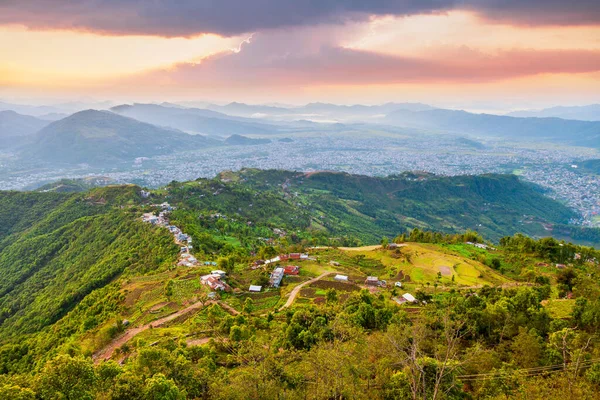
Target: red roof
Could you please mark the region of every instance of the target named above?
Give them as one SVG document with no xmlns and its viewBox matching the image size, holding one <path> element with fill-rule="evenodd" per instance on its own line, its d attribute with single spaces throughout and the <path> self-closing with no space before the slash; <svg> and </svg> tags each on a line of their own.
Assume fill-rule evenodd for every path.
<svg viewBox="0 0 600 400">
<path fill-rule="evenodd" d="M 290 265 L 285 267 L 284 268 L 284 274 L 289 275 L 298 275 L 299 273 L 300 268 L 298 266 L 294 266 Z"/>
</svg>

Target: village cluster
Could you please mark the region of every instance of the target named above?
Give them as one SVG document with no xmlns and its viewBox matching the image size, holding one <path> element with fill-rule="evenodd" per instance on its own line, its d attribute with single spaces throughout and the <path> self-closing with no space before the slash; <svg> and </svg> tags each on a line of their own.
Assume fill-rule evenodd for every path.
<svg viewBox="0 0 600 400">
<path fill-rule="evenodd" d="M 190 235 L 183 233 L 180 228 L 170 223 L 168 215 L 174 208 L 168 202 L 153 206 L 160 208 L 162 210 L 156 215 L 151 212 L 142 214 L 142 220 L 153 225 L 162 226 L 169 230 L 172 234 L 175 242 L 180 246 L 180 255 L 177 265 L 191 267 L 200 265 L 199 261 L 191 254 L 192 244 L 192 239 Z M 216 265 L 216 263 L 209 262 L 205 262 L 205 265 Z"/>
<path fill-rule="evenodd" d="M 172 233 L 174 240 L 180 247 L 180 254 L 177 266 L 197 267 L 201 265 L 217 267 L 217 262 L 211 261 L 200 262 L 191 254 L 192 244 L 192 239 L 190 235 L 186 234 L 178 227 L 170 223 L 168 216 L 174 208 L 168 202 L 153 206 L 161 209 L 157 215 L 151 212 L 142 215 L 142 221 L 155 225 L 164 227 Z M 270 259 L 265 260 L 259 259 L 252 264 L 251 269 L 266 268 L 273 266 L 269 279 L 269 288 L 279 288 L 284 277 L 299 275 L 301 266 L 291 264 L 292 261 L 299 261 L 316 260 L 305 253 L 290 253 L 288 254 L 280 254 Z M 200 282 L 211 289 L 210 297 L 214 297 L 217 291 L 230 291 L 231 287 L 226 282 L 227 275 L 225 271 L 216 269 L 200 277 Z M 375 276 L 368 276 L 363 283 L 367 287 L 387 287 L 387 282 Z M 419 302 L 411 293 L 407 293 L 393 298 L 398 304 Z M 348 275 L 336 274 L 333 279 L 339 282 L 350 283 Z M 261 292 L 264 287 L 257 285 L 249 285 L 248 292 Z M 484 249 L 495 249 L 481 243 L 465 242 L 467 244 Z M 404 245 L 391 243 L 387 246 L 387 250 L 394 250 Z M 336 267 L 341 265 L 340 263 L 332 260 L 329 265 Z M 401 288 L 402 282 L 395 282 L 394 286 Z M 218 213 L 216 217 L 227 218 Z M 281 231 L 275 230 L 275 233 L 284 233 Z M 557 269 L 563 266 L 557 264 Z M 280 264 L 289 264 L 283 266 Z"/>
</svg>

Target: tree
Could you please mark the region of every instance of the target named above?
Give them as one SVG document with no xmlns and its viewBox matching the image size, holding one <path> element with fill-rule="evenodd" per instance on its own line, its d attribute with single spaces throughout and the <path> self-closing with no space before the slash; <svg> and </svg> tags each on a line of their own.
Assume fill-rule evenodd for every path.
<svg viewBox="0 0 600 400">
<path fill-rule="evenodd" d="M 70 400 L 94 399 L 93 391 L 96 378 L 93 366 L 91 361 L 78 357 L 74 358 L 67 355 L 59 355 L 46 364 L 40 375 L 38 384 L 39 388 L 38 392 L 43 399 L 54 399 L 56 398 Z"/>
<path fill-rule="evenodd" d="M 496 258 L 493 258 L 491 261 L 491 267 L 496 270 L 499 270 L 501 266 L 501 262 L 500 259 Z"/>
<path fill-rule="evenodd" d="M 185 391 L 181 391 L 171 379 L 167 379 L 164 374 L 156 374 L 152 377 L 147 379 L 144 391 L 144 398 L 150 400 L 182 400 L 186 398 L 186 394 Z"/>
<path fill-rule="evenodd" d="M 34 391 L 28 388 L 23 388 L 19 386 L 10 384 L 0 385 L 0 399 L 23 400 L 35 400 L 35 395 Z"/>
<path fill-rule="evenodd" d="M 243 312 L 248 313 L 246 314 L 251 314 L 254 310 L 255 309 L 253 300 L 249 297 L 248 296 L 245 300 L 243 307 Z"/>
<path fill-rule="evenodd" d="M 514 359 L 519 366 L 523 368 L 532 368 L 538 366 L 539 364 L 542 353 L 542 348 L 541 339 L 534 330 L 528 330 L 523 327 L 519 327 L 519 334 L 514 339 L 511 348 L 514 354 Z"/>
<path fill-rule="evenodd" d="M 327 303 L 334 303 L 338 301 L 338 294 L 336 289 L 331 288 L 326 290 L 326 299 Z"/>
<path fill-rule="evenodd" d="M 170 300 L 173 295 L 174 283 L 172 279 L 169 279 L 165 285 L 164 292 L 165 290 L 165 296 Z"/>
<path fill-rule="evenodd" d="M 381 246 L 385 249 L 387 249 L 389 245 L 389 239 L 387 237 L 383 237 L 381 240 Z"/>
</svg>

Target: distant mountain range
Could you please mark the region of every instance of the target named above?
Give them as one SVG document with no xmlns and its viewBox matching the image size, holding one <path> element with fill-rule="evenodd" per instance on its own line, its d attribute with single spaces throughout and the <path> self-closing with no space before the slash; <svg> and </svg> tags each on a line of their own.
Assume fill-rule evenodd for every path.
<svg viewBox="0 0 600 400">
<path fill-rule="evenodd" d="M 37 105 L 19 104 L 0 101 L 0 110 L 11 110 L 21 114 L 35 116 L 43 119 L 54 120 L 58 120 L 76 112 L 91 108 L 96 109 L 107 109 L 113 105 L 112 102 L 106 101 L 77 101 L 61 103 L 53 105 Z"/>
<path fill-rule="evenodd" d="M 327 103 L 310 103 L 303 106 L 293 107 L 270 106 L 264 105 L 251 105 L 234 102 L 223 106 L 211 104 L 205 105 L 205 108 L 227 114 L 232 115 L 248 117 L 293 118 L 291 119 L 308 119 L 317 117 L 344 120 L 362 118 L 370 118 L 378 116 L 382 116 L 396 110 L 401 109 L 416 111 L 430 110 L 435 108 L 428 105 L 420 103 L 388 103 L 381 105 L 368 106 L 366 105 L 339 105 Z"/>
<path fill-rule="evenodd" d="M 9 148 L 18 146 L 26 142 L 28 136 L 32 135 L 50 123 L 48 121 L 43 120 L 27 115 L 22 115 L 14 111 L 0 111 L 0 148 Z"/>
<path fill-rule="evenodd" d="M 503 116 L 433 108 L 422 103 L 391 103 L 375 106 L 354 105 L 348 106 L 323 103 L 312 103 L 299 107 L 290 107 L 233 103 L 224 106 L 208 105 L 206 109 L 184 107 L 178 104 L 164 103 L 160 104 L 125 104 L 114 107 L 109 111 L 84 110 L 55 121 L 50 121 L 63 116 L 59 113 L 47 113 L 52 109 L 33 107 L 40 117 L 20 114 L 14 111 L 0 111 L 0 150 L 20 151 L 23 159 L 63 165 L 87 163 L 96 166 L 108 166 L 121 162 L 130 162 L 135 158 L 171 154 L 181 150 L 193 150 L 215 145 L 248 145 L 269 143 L 265 136 L 283 134 L 289 138 L 298 133 L 325 134 L 335 135 L 349 130 L 388 129 L 391 133 L 404 127 L 443 134 L 447 133 L 458 136 L 461 145 L 481 150 L 486 146 L 473 138 L 538 141 L 595 148 L 600 148 L 600 121 L 587 121 L 549 118 Z M 583 107 L 562 107 L 561 110 L 575 109 L 593 111 L 595 106 Z M 0 108 L 11 104 L 0 102 Z"/>
<path fill-rule="evenodd" d="M 517 117 L 554 117 L 573 120 L 596 121 L 600 121 L 600 104 L 591 104 L 593 105 L 579 106 L 573 106 L 569 107 L 561 106 L 554 107 L 538 110 L 525 110 L 512 112 L 506 115 Z"/>
<path fill-rule="evenodd" d="M 169 127 L 186 131 L 210 135 L 217 135 L 228 136 L 234 134 L 269 134 L 277 132 L 276 126 L 249 119 L 233 117 L 222 113 L 207 109 L 189 108 L 184 108 L 171 105 L 139 104 L 122 105 L 111 108 L 113 112 L 145 122 L 161 126 Z"/>
<path fill-rule="evenodd" d="M 267 139 L 254 139 L 239 135 L 233 135 L 231 136 L 225 140 L 225 143 L 229 145 L 255 145 L 266 144 L 271 143 L 271 140 Z"/>
<path fill-rule="evenodd" d="M 86 110 L 74 114 L 68 117 L 50 124 L 38 132 L 33 140 L 33 144 L 26 149 L 24 154 L 39 160 L 60 164 L 76 164 L 83 163 L 100 166 L 114 165 L 115 163 L 130 161 L 138 157 L 147 157 L 168 154 L 181 150 L 199 149 L 220 143 L 200 135 L 191 135 L 177 130 L 162 128 L 113 113 L 106 111 Z"/>
<path fill-rule="evenodd" d="M 462 111 L 439 109 L 420 111 L 398 110 L 387 115 L 384 119 L 386 123 L 398 126 L 423 129 L 443 133 L 468 134 L 476 136 L 515 140 L 544 141 L 589 147 L 600 148 L 600 122 L 568 120 L 557 118 L 523 118 L 485 114 L 475 114 Z"/>
</svg>

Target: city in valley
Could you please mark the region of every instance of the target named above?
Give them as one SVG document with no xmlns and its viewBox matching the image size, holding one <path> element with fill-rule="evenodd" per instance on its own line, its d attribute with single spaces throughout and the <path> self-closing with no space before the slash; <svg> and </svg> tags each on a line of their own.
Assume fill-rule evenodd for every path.
<svg viewBox="0 0 600 400">
<path fill-rule="evenodd" d="M 4 156 L 0 177 L 0 189 L 7 190 L 33 189 L 47 183 L 66 178 L 95 178 L 112 183 L 134 183 L 154 189 L 173 181 L 185 181 L 200 178 L 212 178 L 222 171 L 246 168 L 275 169 L 306 171 L 341 171 L 354 174 L 385 176 L 410 171 L 422 171 L 446 176 L 493 173 L 512 173 L 545 189 L 547 195 L 564 203 L 576 210 L 581 215 L 571 223 L 584 226 L 600 226 L 600 179 L 597 174 L 579 167 L 579 161 L 600 157 L 596 149 L 543 144 L 485 140 L 463 141 L 454 136 L 427 134 L 413 134 L 409 131 L 392 135 L 385 132 L 341 132 L 333 134 L 314 132 L 297 134 L 292 138 L 269 137 L 269 143 L 247 146 L 222 146 L 193 151 L 180 151 L 169 155 L 140 158 L 113 168 L 97 169 L 84 164 L 69 168 L 49 169 L 45 168 L 20 170 L 20 163 L 8 154 Z"/>
</svg>

